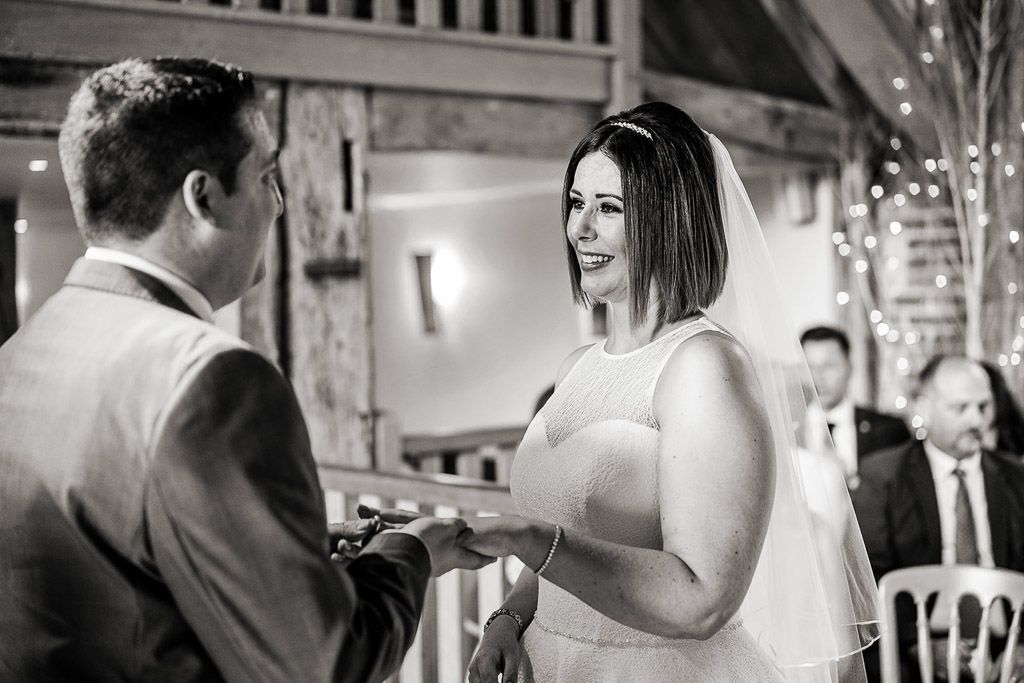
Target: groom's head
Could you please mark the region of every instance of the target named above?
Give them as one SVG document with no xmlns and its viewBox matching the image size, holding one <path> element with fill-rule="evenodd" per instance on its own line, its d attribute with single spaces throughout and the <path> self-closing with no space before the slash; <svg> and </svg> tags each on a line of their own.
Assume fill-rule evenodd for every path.
<svg viewBox="0 0 1024 683">
<path fill-rule="evenodd" d="M 234 191 L 236 168 L 252 146 L 243 111 L 256 101 L 252 75 L 234 66 L 193 58 L 128 59 L 101 69 L 86 79 L 73 96 L 59 138 L 60 157 L 77 222 L 87 243 L 144 239 L 160 226 L 171 198 L 180 190 L 190 170 L 202 169 L 216 177 L 228 193 Z"/>
<path fill-rule="evenodd" d="M 164 263 L 178 264 L 216 307 L 238 297 L 262 274 L 262 249 L 270 225 L 280 213 L 282 204 L 276 181 L 276 144 L 257 105 L 252 75 L 234 66 L 196 58 L 131 59 L 100 69 L 85 80 L 71 100 L 59 139 L 61 161 L 79 229 L 88 244 L 135 250 Z"/>
</svg>

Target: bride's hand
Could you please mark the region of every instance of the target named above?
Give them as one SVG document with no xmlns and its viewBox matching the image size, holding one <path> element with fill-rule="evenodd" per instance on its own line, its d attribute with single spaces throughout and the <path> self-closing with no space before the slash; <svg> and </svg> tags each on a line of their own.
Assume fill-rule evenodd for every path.
<svg viewBox="0 0 1024 683">
<path fill-rule="evenodd" d="M 478 649 L 468 667 L 468 683 L 497 683 L 499 674 L 502 674 L 502 683 L 512 683 L 516 681 L 519 667 L 521 647 L 518 637 L 518 623 L 510 617 L 502 616 L 494 620 L 483 635 Z"/>
<path fill-rule="evenodd" d="M 466 520 L 472 532 L 460 540 L 460 545 L 477 553 L 494 557 L 503 557 L 520 553 L 528 542 L 531 529 L 531 521 L 521 517 L 508 515 L 470 518 Z"/>
<path fill-rule="evenodd" d="M 537 568 L 544 562 L 554 535 L 554 525 L 527 518 L 511 515 L 468 518 L 469 532 L 459 541 L 461 546 L 480 554 L 495 557 L 503 557 L 515 555 L 530 568 Z"/>
</svg>

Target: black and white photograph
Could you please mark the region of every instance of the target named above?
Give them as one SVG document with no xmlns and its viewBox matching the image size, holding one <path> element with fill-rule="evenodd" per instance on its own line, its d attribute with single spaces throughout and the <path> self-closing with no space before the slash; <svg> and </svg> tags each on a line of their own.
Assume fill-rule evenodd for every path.
<svg viewBox="0 0 1024 683">
<path fill-rule="evenodd" d="M 1024 674 L 1024 0 L 0 0 L 0 682 L 82 681 L 280 683 L 1016 683 Z"/>
</svg>

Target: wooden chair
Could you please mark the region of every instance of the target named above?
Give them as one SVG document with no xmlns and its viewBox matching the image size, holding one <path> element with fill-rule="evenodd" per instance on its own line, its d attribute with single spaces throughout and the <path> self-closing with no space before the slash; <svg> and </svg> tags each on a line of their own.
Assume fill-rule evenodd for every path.
<svg viewBox="0 0 1024 683">
<path fill-rule="evenodd" d="M 899 594 L 908 592 L 916 604 L 918 656 L 922 682 L 932 683 L 934 676 L 930 622 L 926 604 L 931 595 L 937 594 L 932 614 L 946 612 L 949 616 L 947 667 L 950 683 L 959 683 L 960 669 L 958 647 L 961 632 L 959 602 L 963 595 L 974 595 L 983 606 L 977 647 L 981 654 L 975 658 L 979 670 L 975 671 L 975 680 L 984 681 L 989 666 L 990 632 L 993 603 L 1000 597 L 1009 601 L 1013 615 L 1007 635 L 1006 653 L 1012 653 L 1018 642 L 1022 607 L 1024 603 L 1024 574 L 1008 570 L 986 568 L 970 565 L 927 565 L 896 570 L 884 575 L 879 583 L 880 616 L 883 624 L 881 643 L 881 659 L 882 679 L 883 683 L 897 683 L 900 679 L 899 642 L 897 630 L 896 599 Z M 1003 659 L 999 681 L 1009 683 L 1014 659 L 1008 654 Z"/>
</svg>

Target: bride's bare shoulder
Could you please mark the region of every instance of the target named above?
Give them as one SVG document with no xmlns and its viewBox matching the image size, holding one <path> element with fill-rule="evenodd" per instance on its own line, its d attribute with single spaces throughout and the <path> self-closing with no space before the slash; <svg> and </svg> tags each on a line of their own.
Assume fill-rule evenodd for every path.
<svg viewBox="0 0 1024 683">
<path fill-rule="evenodd" d="M 679 398 L 681 390 L 694 399 L 707 399 L 714 395 L 722 396 L 727 394 L 754 396 L 757 389 L 757 382 L 750 356 L 744 346 L 731 335 L 715 330 L 706 330 L 698 333 L 680 343 L 670 356 L 659 379 L 654 399 L 656 404 L 667 398 Z"/>
</svg>

